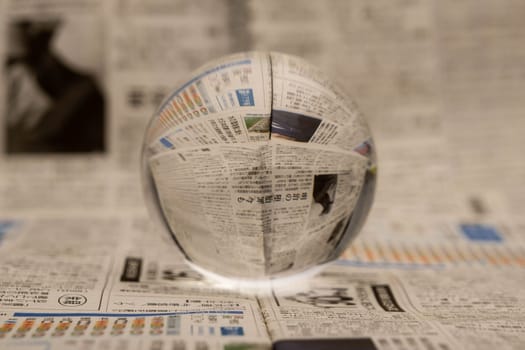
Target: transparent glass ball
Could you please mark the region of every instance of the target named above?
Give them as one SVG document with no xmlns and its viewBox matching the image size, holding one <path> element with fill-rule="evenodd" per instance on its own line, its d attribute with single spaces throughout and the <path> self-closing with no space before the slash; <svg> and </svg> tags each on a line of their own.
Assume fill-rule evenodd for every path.
<svg viewBox="0 0 525 350">
<path fill-rule="evenodd" d="M 214 60 L 197 70 L 165 99 L 154 114 L 145 133 L 142 156 L 143 183 L 147 205 L 151 216 L 170 237 L 189 263 L 201 270 L 224 277 L 245 280 L 265 280 L 288 276 L 311 270 L 337 258 L 359 232 L 372 205 L 376 180 L 376 161 L 374 144 L 366 122 L 354 103 L 317 68 L 297 57 L 279 53 L 245 52 Z"/>
</svg>

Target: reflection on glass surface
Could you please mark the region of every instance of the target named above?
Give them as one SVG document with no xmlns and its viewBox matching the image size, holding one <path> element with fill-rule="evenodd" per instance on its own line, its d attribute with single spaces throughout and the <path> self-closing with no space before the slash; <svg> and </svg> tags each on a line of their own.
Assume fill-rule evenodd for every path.
<svg viewBox="0 0 525 350">
<path fill-rule="evenodd" d="M 286 276 L 312 269 L 336 258 L 359 232 L 372 204 L 376 180 L 375 147 L 365 120 L 351 100 L 318 69 L 299 58 L 278 53 L 247 52 L 227 57 L 210 63 L 193 73 L 186 82 L 164 100 L 152 118 L 146 131 L 143 148 L 143 179 L 148 206 L 153 217 L 170 236 L 189 262 L 206 271 L 232 278 L 255 280 Z"/>
</svg>

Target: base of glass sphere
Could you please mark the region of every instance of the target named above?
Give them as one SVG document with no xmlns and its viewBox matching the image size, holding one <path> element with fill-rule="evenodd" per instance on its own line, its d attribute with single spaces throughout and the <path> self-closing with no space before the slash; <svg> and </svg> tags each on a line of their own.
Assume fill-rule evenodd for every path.
<svg viewBox="0 0 525 350">
<path fill-rule="evenodd" d="M 260 279 L 230 278 L 205 269 L 188 261 L 185 261 L 189 266 L 204 277 L 212 286 L 219 289 L 231 291 L 243 294 L 251 295 L 255 294 L 262 296 L 270 295 L 273 291 L 278 290 L 281 295 L 290 295 L 306 289 L 310 280 L 311 279 L 322 272 L 325 268 L 333 262 L 326 263 L 312 267 L 303 271 L 281 276 L 279 275 Z"/>
</svg>

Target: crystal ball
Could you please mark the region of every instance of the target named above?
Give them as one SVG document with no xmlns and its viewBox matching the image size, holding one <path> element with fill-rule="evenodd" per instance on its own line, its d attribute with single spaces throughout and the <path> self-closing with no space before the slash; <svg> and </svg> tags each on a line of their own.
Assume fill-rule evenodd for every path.
<svg viewBox="0 0 525 350">
<path fill-rule="evenodd" d="M 308 271 L 338 258 L 362 227 L 373 201 L 377 169 L 374 144 L 366 121 L 354 102 L 318 68 L 295 56 L 272 52 L 245 52 L 221 58 L 199 68 L 163 101 L 151 119 L 145 133 L 142 154 L 143 187 L 150 215 L 170 237 L 188 262 L 200 270 L 228 278 L 248 280 L 274 279 Z"/>
</svg>

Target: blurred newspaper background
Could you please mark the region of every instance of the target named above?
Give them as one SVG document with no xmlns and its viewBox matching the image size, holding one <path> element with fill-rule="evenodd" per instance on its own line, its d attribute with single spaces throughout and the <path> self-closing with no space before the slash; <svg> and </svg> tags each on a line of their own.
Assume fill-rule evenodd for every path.
<svg viewBox="0 0 525 350">
<path fill-rule="evenodd" d="M 0 101 L 0 349 L 51 344 L 55 348 L 143 348 L 147 349 L 222 348 L 238 349 L 294 346 L 278 340 L 312 338 L 353 338 L 351 345 L 366 349 L 524 349 L 525 345 L 524 265 L 525 151 L 525 4 L 521 1 L 381 0 L 268 1 L 218 0 L 188 1 L 90 0 L 0 0 L 0 55 L 2 62 Z M 324 69 L 358 103 L 369 121 L 378 149 L 379 178 L 375 204 L 362 234 L 337 265 L 315 280 L 307 291 L 288 297 L 256 298 L 227 291 L 211 291 L 202 278 L 182 265 L 148 225 L 140 187 L 139 156 L 145 125 L 165 95 L 187 79 L 192 70 L 218 56 L 245 50 L 277 51 L 297 55 Z M 139 343 L 130 338 L 134 330 L 143 336 Z"/>
</svg>

